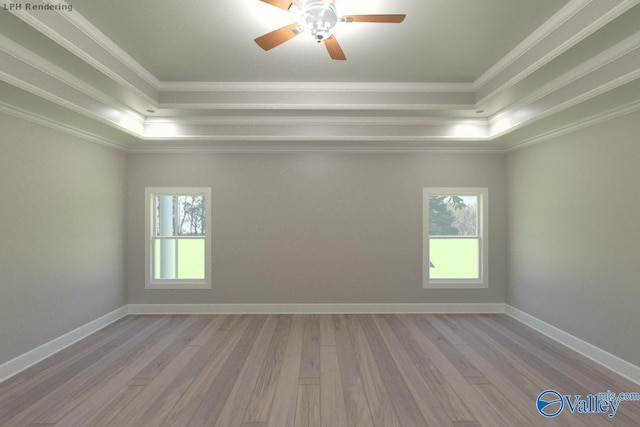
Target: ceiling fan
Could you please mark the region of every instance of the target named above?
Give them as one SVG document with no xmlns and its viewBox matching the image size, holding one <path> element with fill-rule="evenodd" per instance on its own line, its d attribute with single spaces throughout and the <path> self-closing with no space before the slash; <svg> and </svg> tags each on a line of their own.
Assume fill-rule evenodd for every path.
<svg viewBox="0 0 640 427">
<path fill-rule="evenodd" d="M 267 51 L 288 41 L 305 31 L 309 31 L 317 43 L 324 42 L 331 58 L 335 60 L 346 60 L 346 57 L 333 33 L 334 27 L 339 23 L 365 22 L 376 23 L 401 23 L 407 15 L 401 14 L 353 15 L 338 15 L 336 0 L 260 0 L 266 3 L 298 15 L 298 21 L 258 37 L 254 40 L 261 48 Z"/>
</svg>

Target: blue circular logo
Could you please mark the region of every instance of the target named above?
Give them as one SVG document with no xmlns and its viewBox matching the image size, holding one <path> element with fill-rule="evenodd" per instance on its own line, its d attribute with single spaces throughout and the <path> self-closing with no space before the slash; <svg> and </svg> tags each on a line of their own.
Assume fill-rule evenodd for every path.
<svg viewBox="0 0 640 427">
<path fill-rule="evenodd" d="M 555 417 L 561 413 L 564 407 L 564 402 L 561 395 L 557 391 L 549 389 L 544 391 L 540 393 L 537 399 L 537 409 L 540 414 L 546 417 L 550 418 Z"/>
</svg>

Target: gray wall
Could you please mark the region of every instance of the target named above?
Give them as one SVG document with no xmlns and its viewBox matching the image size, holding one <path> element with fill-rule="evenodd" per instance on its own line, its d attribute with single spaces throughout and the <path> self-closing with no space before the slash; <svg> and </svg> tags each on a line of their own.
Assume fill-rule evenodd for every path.
<svg viewBox="0 0 640 427">
<path fill-rule="evenodd" d="M 126 304 L 125 260 L 124 255 L 126 158 L 124 154 L 69 135 L 6 115 L 0 114 L 0 257 L 0 364 L 16 357 Z"/>
<path fill-rule="evenodd" d="M 638 307 L 640 300 L 640 144 L 640 114 L 635 113 L 509 154 L 507 160 L 509 230 L 509 275 L 508 300 L 509 304 L 632 363 L 640 366 L 640 311 Z"/>
<path fill-rule="evenodd" d="M 487 154 L 410 153 L 406 154 L 303 153 L 255 154 L 132 154 L 129 159 L 128 252 L 129 303 L 348 303 L 505 302 L 506 219 L 505 212 L 504 155 Z M 208 186 L 212 187 L 213 267 L 213 288 L 209 290 L 144 290 L 144 190 L 146 186 Z M 490 288 L 481 290 L 422 290 L 422 189 L 427 186 L 487 186 L 490 192 Z"/>
<path fill-rule="evenodd" d="M 506 155 L 425 153 L 389 154 L 321 153 L 259 154 L 126 154 L 1 114 L 0 157 L 0 364 L 128 303 L 318 303 L 504 302 L 509 304 L 640 366 L 637 335 L 639 328 L 640 228 L 637 224 L 640 201 L 638 164 L 640 159 L 640 114 L 634 114 Z M 148 186 L 211 186 L 213 197 L 213 290 L 166 291 L 144 289 L 144 188 Z M 425 290 L 421 289 L 422 225 L 422 188 L 426 186 L 487 186 L 490 190 L 490 288 L 485 290 Z"/>
</svg>

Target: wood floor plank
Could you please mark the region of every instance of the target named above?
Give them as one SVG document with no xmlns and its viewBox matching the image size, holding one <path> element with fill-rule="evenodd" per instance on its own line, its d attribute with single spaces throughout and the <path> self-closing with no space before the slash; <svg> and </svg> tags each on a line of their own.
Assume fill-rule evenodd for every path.
<svg viewBox="0 0 640 427">
<path fill-rule="evenodd" d="M 200 332 L 197 336 L 193 338 L 189 344 L 193 346 L 201 346 L 206 344 L 211 338 L 215 334 L 221 329 L 226 327 L 229 318 L 234 316 L 220 315 L 197 315 L 200 317 L 205 321 L 206 321 L 206 325 Z"/>
<path fill-rule="evenodd" d="M 360 321 L 377 365 L 386 388 L 394 405 L 396 414 L 400 422 L 403 427 L 424 426 L 428 425 L 422 414 L 417 404 L 411 391 L 405 382 L 391 354 L 378 330 L 371 315 L 365 315 L 360 318 Z"/>
<path fill-rule="evenodd" d="M 445 427 L 452 427 L 453 423 L 440 403 L 434 389 L 424 380 L 421 374 L 386 321 L 382 315 L 374 315 L 373 318 L 390 354 L 416 402 L 417 405 L 425 419 L 427 425 L 433 425 Z"/>
<path fill-rule="evenodd" d="M 577 356 L 575 351 L 563 345 L 549 337 L 539 333 L 530 327 L 511 317 L 506 315 L 490 315 L 485 319 L 481 319 L 494 325 L 499 325 L 502 331 L 510 331 L 511 336 L 521 334 L 527 341 L 555 358 L 559 358 L 565 361 L 570 361 L 571 365 L 592 373 L 591 378 L 601 382 L 601 384 L 611 384 L 614 389 L 621 390 L 627 390 L 638 388 L 638 384 L 635 383 L 626 378 L 611 372 L 609 369 L 585 357 Z M 640 412 L 640 406 L 636 409 Z M 575 358 L 575 363 L 571 363 Z"/>
<path fill-rule="evenodd" d="M 590 378 L 583 372 L 573 369 L 568 361 L 554 358 L 551 352 L 542 352 L 528 345 L 525 340 L 513 339 L 488 325 L 477 316 L 472 319 L 466 319 L 465 324 L 471 326 L 479 333 L 485 334 L 495 347 L 501 349 L 514 364 L 525 362 L 538 374 L 544 376 L 547 383 L 553 381 L 569 394 L 580 394 L 584 396 L 590 393 L 606 392 L 606 389 L 601 389 L 598 382 Z M 624 411 L 618 411 L 615 423 L 621 425 L 639 425 L 637 420 L 633 420 L 635 414 L 630 414 Z M 612 425 L 612 420 L 608 419 L 595 422 L 592 417 L 586 422 L 594 422 L 599 425 Z M 576 355 L 575 360 L 579 361 L 581 357 Z M 541 391 L 547 387 L 542 387 Z"/>
<path fill-rule="evenodd" d="M 415 342 L 420 346 L 421 353 L 429 360 L 432 361 L 437 368 L 463 400 L 476 419 L 483 425 L 497 427 L 512 427 L 512 424 L 504 421 L 498 412 L 488 405 L 486 405 L 480 393 L 470 384 L 469 379 L 474 377 L 464 377 L 461 373 L 441 350 L 439 347 L 442 343 L 438 341 L 432 341 L 425 336 L 418 323 L 424 320 L 423 316 L 413 315 L 400 316 L 402 321 L 409 332 L 416 340 Z M 454 426 L 469 424 L 472 427 L 476 422 L 468 421 L 453 421 Z M 483 377 L 483 383 L 488 383 L 487 378 Z"/>
<path fill-rule="evenodd" d="M 192 319 L 171 316 L 167 319 L 181 322 L 170 328 L 165 328 L 158 331 L 144 343 L 130 349 L 126 356 L 126 359 L 118 358 L 107 368 L 107 376 L 104 381 L 94 386 L 85 396 L 81 396 L 77 399 L 68 400 L 54 410 L 46 414 L 45 418 L 56 420 L 57 424 L 68 426 L 81 426 L 86 425 L 86 420 L 91 417 L 102 408 L 105 403 L 109 401 L 131 382 L 134 377 L 158 354 L 168 347 L 184 333 L 192 323 Z M 68 411 L 64 409 L 65 405 L 70 407 L 74 405 L 73 409 Z"/>
<path fill-rule="evenodd" d="M 264 325 L 267 316 L 252 316 L 249 325 L 235 347 L 216 378 L 204 395 L 203 401 L 189 422 L 189 426 L 210 426 L 215 425 L 242 370 L 254 344 Z"/>
<path fill-rule="evenodd" d="M 295 427 L 321 427 L 320 400 L 320 385 L 300 385 L 298 388 L 298 394 L 295 418 Z"/>
<path fill-rule="evenodd" d="M 396 415 L 393 404 L 384 383 L 372 352 L 367 341 L 357 316 L 348 316 L 347 321 L 349 334 L 353 346 L 354 354 L 360 370 L 364 390 L 373 419 L 373 425 L 376 427 L 400 427 L 400 423 Z"/>
<path fill-rule="evenodd" d="M 302 349 L 302 338 L 304 327 L 304 316 L 298 315 L 294 315 L 292 321 L 290 334 L 285 352 L 274 399 L 268 423 L 269 427 L 278 427 L 294 425 L 295 419 L 300 361 Z"/>
<path fill-rule="evenodd" d="M 335 340 L 335 327 L 331 315 L 325 315 L 320 315 L 320 345 L 336 345 Z"/>
<path fill-rule="evenodd" d="M 460 336 L 459 332 L 461 332 L 456 324 L 448 321 L 446 317 L 438 315 L 427 315 L 429 316 L 424 316 L 423 320 L 434 327 L 442 336 L 446 341 L 455 346 L 460 345 L 465 345 L 466 343 Z"/>
<path fill-rule="evenodd" d="M 43 406 L 41 399 L 49 395 L 51 391 L 61 386 L 71 378 L 90 366 L 101 357 L 105 357 L 109 352 L 137 336 L 153 325 L 158 319 L 143 319 L 138 323 L 133 325 L 114 339 L 102 342 L 96 347 L 90 345 L 91 351 L 83 351 L 81 357 L 73 357 L 73 363 L 67 363 L 61 360 L 58 364 L 46 360 L 41 363 L 47 367 L 41 370 L 36 364 L 32 370 L 34 374 L 33 378 L 18 377 L 20 381 L 17 385 L 12 377 L 6 382 L 13 385 L 0 399 L 0 425 L 4 424 L 17 415 L 21 413 L 20 422 L 25 423 L 34 422 L 35 418 L 27 422 L 24 411 L 28 407 L 30 413 L 34 411 L 33 405 Z M 4 381 L 2 387 L 5 388 Z"/>
<path fill-rule="evenodd" d="M 471 413 L 462 399 L 450 384 L 440 369 L 431 360 L 427 358 L 423 350 L 417 341 L 409 332 L 399 318 L 395 315 L 386 315 L 382 317 L 387 323 L 400 344 L 416 367 L 417 371 L 432 390 L 435 397 L 442 407 L 450 421 L 477 421 Z"/>
<path fill-rule="evenodd" d="M 335 314 L 337 315 L 332 315 L 332 318 L 334 325 L 335 330 L 342 330 L 347 329 L 347 315 L 341 314 Z"/>
<path fill-rule="evenodd" d="M 269 346 L 265 354 L 264 360 L 256 379 L 256 383 L 250 395 L 249 401 L 244 418 L 244 423 L 266 423 L 268 421 L 276 390 L 277 382 L 281 369 L 288 338 L 291 326 L 292 316 L 288 315 L 280 315 L 278 318 L 278 323 Z"/>
<path fill-rule="evenodd" d="M 188 328 L 181 333 L 178 339 L 174 340 L 171 344 L 161 352 L 142 370 L 134 377 L 132 381 L 137 380 L 150 380 L 156 377 L 165 367 L 175 357 L 198 336 L 209 323 L 213 323 L 210 318 L 203 316 L 196 316 L 186 320 L 190 323 Z"/>
<path fill-rule="evenodd" d="M 344 397 L 344 401 L 346 412 L 348 425 L 352 427 L 369 427 L 374 425 L 364 388 L 360 371 L 348 329 L 341 329 L 334 332 L 334 342 L 335 340 Z"/>
<path fill-rule="evenodd" d="M 131 400 L 135 399 L 138 394 L 143 390 L 144 386 L 127 386 L 119 390 L 110 401 L 105 403 L 101 409 L 97 411 L 94 415 L 85 421 L 85 425 L 95 427 L 110 427 L 115 425 L 114 422 L 115 419 Z"/>
<path fill-rule="evenodd" d="M 512 406 L 519 409 L 522 413 L 527 414 L 528 419 L 535 419 L 540 416 L 535 409 L 533 404 L 539 393 L 548 388 L 553 388 L 553 381 L 545 379 L 542 375 L 506 353 L 492 342 L 488 337 L 480 336 L 475 336 L 470 325 L 459 330 L 469 344 L 461 347 L 470 360 L 497 389 L 508 391 L 505 396 Z M 593 425 L 595 421 L 582 417 L 568 417 L 561 413 L 561 416 L 544 420 L 550 425 L 566 425 L 574 427 Z"/>
<path fill-rule="evenodd" d="M 535 422 L 535 418 L 530 417 L 527 413 L 521 410 L 522 408 L 517 407 L 512 404 L 503 393 L 502 393 L 492 384 L 473 385 L 479 391 L 479 395 L 485 400 L 486 404 L 494 408 L 496 412 L 500 414 L 501 418 L 507 423 L 524 427 L 535 427 L 538 423 Z M 510 390 L 503 390 L 508 394 Z"/>
<path fill-rule="evenodd" d="M 548 340 L 530 328 L 515 328 L 511 329 L 505 326 L 506 315 L 476 316 L 478 327 L 491 336 L 506 340 L 517 346 L 519 350 L 516 356 L 520 357 L 524 354 L 529 354 L 572 379 L 584 389 L 594 393 L 605 392 L 609 390 L 629 390 L 635 387 L 632 383 L 611 373 L 607 374 L 594 362 L 581 355 L 573 355 L 569 358 L 570 353 L 558 343 Z M 640 405 L 622 405 L 620 409 L 621 418 L 628 418 L 628 421 L 640 426 Z"/>
<path fill-rule="evenodd" d="M 40 384 L 58 371 L 72 364 L 97 348 L 119 339 L 122 335 L 130 333 L 131 329 L 136 329 L 140 327 L 142 322 L 136 321 L 136 316 L 128 316 L 107 326 L 82 340 L 75 343 L 53 355 L 11 377 L 0 383 L 0 403 L 7 395 L 15 395 L 24 391 L 25 389 L 35 387 L 41 387 Z"/>
<path fill-rule="evenodd" d="M 623 402 L 614 419 L 602 414 L 573 414 L 567 410 L 555 418 L 545 419 L 536 411 L 535 402 L 540 391 L 553 388 L 564 394 L 586 394 L 607 391 L 638 391 L 636 385 L 504 315 L 342 315 L 246 315 L 128 316 L 0 384 L 0 427 L 112 427 L 164 426 L 273 427 L 311 426 L 354 427 L 448 426 L 453 427 L 539 427 L 623 427 L 640 425 L 640 402 Z"/>
<path fill-rule="evenodd" d="M 124 347 L 113 353 L 114 358 L 109 364 L 97 363 L 91 368 L 96 374 L 79 388 L 73 397 L 67 396 L 63 404 L 56 405 L 55 410 L 50 410 L 37 420 L 41 422 L 60 422 L 71 412 L 76 413 L 70 418 L 84 420 L 77 415 L 81 411 L 85 418 L 89 413 L 88 408 L 98 408 L 97 401 L 92 395 L 97 392 L 103 393 L 107 390 L 115 390 L 115 388 L 104 387 L 107 383 L 115 377 L 121 378 L 117 385 L 128 384 L 132 381 L 130 377 L 119 377 L 120 372 L 127 372 L 127 367 L 135 366 L 135 360 L 139 360 L 148 365 L 149 361 L 149 348 L 161 343 L 157 348 L 161 355 L 176 340 L 178 340 L 193 327 L 193 319 L 176 316 L 167 316 L 165 321 L 172 322 L 164 325 L 142 342 L 128 350 Z M 74 421 L 73 425 L 80 425 L 84 421 Z M 168 324 L 174 324 L 174 328 L 168 328 Z M 103 399 L 99 403 L 104 404 Z M 78 412 L 75 408 L 81 408 Z"/>
<path fill-rule="evenodd" d="M 149 383 L 138 396 L 129 402 L 127 406 L 113 421 L 113 425 L 160 425 L 193 379 L 182 375 L 187 368 L 194 363 L 200 348 L 187 346 Z"/>
<path fill-rule="evenodd" d="M 187 426 L 191 419 L 207 397 L 207 393 L 211 388 L 245 332 L 249 325 L 249 318 L 245 316 L 234 316 L 233 328 L 229 330 L 222 328 L 218 329 L 216 333 L 210 336 L 207 342 L 201 346 L 201 356 L 197 359 L 202 362 L 206 361 L 205 366 L 192 365 L 191 369 L 197 372 L 197 377 L 184 392 L 165 419 L 162 425 L 174 427 Z"/>
<path fill-rule="evenodd" d="M 337 352 L 335 346 L 322 346 L 320 349 L 320 361 L 321 369 L 320 378 L 321 424 L 323 427 L 348 426 L 342 385 L 340 375 L 340 370 Z"/>
<path fill-rule="evenodd" d="M 85 357 L 80 361 L 57 373 L 37 389 L 32 390 L 28 395 L 20 395 L 16 404 L 8 409 L 10 413 L 27 404 L 28 408 L 9 421 L 3 422 L 3 426 L 25 425 L 31 423 L 56 423 L 65 414 L 84 400 L 94 391 L 100 388 L 103 381 L 111 375 L 112 370 L 120 371 L 126 366 L 123 362 L 140 352 L 139 346 L 149 345 L 159 340 L 164 327 L 171 325 L 176 328 L 185 319 L 165 317 L 145 319 L 141 322 L 143 328 L 136 330 L 134 334 L 117 343 L 113 343 L 107 348 L 100 348 Z M 6 413 L 3 408 L 0 408 L 0 416 Z M 37 402 L 31 402 L 33 398 L 37 398 Z"/>
<path fill-rule="evenodd" d="M 303 335 L 302 354 L 300 364 L 300 378 L 320 378 L 320 325 L 318 315 L 313 314 L 305 316 L 305 326 Z"/>
<path fill-rule="evenodd" d="M 439 349 L 464 377 L 471 378 L 479 378 L 483 377 L 482 373 L 470 362 L 460 350 L 459 345 L 465 345 L 466 343 L 452 331 L 448 331 L 441 323 L 439 328 L 435 327 L 437 317 L 433 316 L 417 316 L 414 321 L 422 331 L 425 336 L 437 345 Z M 445 333 L 441 332 L 444 328 Z"/>
<path fill-rule="evenodd" d="M 263 364 L 269 346 L 271 342 L 279 320 L 274 316 L 268 316 L 259 335 L 255 338 L 255 342 L 234 385 L 220 414 L 215 425 L 221 427 L 239 427 L 246 412 L 249 401 L 247 398 L 255 387 L 260 369 Z"/>
</svg>

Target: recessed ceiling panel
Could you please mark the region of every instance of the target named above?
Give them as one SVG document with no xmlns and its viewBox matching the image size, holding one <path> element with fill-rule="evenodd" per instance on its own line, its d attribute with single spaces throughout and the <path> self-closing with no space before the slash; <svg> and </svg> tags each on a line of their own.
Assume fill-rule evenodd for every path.
<svg viewBox="0 0 640 427">
<path fill-rule="evenodd" d="M 332 61 L 322 43 L 318 44 L 310 36 L 303 34 L 265 53 L 253 40 L 257 37 L 295 21 L 296 15 L 257 0 L 236 0 L 232 2 L 194 0 L 177 2 L 173 0 L 85 0 L 73 4 L 75 9 L 161 81 L 280 82 L 473 82 L 566 4 L 569 0 L 339 0 L 340 14 L 407 14 L 402 24 L 339 23 L 334 31 L 346 56 L 347 61 Z"/>
</svg>

